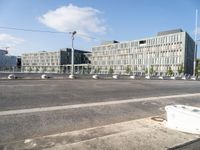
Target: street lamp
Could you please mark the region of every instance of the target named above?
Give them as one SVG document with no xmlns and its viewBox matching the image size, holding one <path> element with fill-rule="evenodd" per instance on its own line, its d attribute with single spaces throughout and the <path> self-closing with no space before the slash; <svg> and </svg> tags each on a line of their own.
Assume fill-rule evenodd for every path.
<svg viewBox="0 0 200 150">
<path fill-rule="evenodd" d="M 195 25 L 195 43 L 194 56 L 193 69 L 193 77 L 196 81 L 196 74 L 195 73 L 196 69 L 196 65 L 197 51 L 197 34 L 198 30 L 197 32 L 198 28 L 198 11 L 196 8 L 196 12 Z"/>
<path fill-rule="evenodd" d="M 148 75 L 144 77 L 147 79 L 150 79 L 150 56 L 148 52 Z"/>
<path fill-rule="evenodd" d="M 194 65 L 193 70 L 194 68 L 193 72 L 193 76 L 191 78 L 192 80 L 196 80 L 197 76 L 196 78 L 196 67 L 197 55 L 198 49 L 197 51 L 198 45 L 198 41 L 199 43 L 200 39 L 196 39 L 195 41 L 195 45 L 194 58 Z"/>
<path fill-rule="evenodd" d="M 77 32 L 75 31 L 71 32 L 68 32 L 71 34 L 72 42 L 71 55 L 71 75 L 68 77 L 72 79 L 74 78 L 74 44 L 73 46 L 74 42 L 73 44 L 74 40 L 74 37 Z"/>
</svg>

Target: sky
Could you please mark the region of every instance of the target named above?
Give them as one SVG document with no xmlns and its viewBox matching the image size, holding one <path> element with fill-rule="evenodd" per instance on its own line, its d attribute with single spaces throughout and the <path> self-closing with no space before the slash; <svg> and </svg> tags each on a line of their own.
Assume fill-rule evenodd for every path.
<svg viewBox="0 0 200 150">
<path fill-rule="evenodd" d="M 192 38 L 194 38 L 195 24 L 195 12 L 197 8 L 199 11 L 199 16 L 200 16 L 200 0 L 119 0 L 43 0 L 0 0 L 0 45 L 0 49 L 4 49 L 9 46 L 8 50 L 11 55 L 20 55 L 24 53 L 43 51 L 56 51 L 62 48 L 71 47 L 71 36 L 68 32 L 77 31 L 77 35 L 75 35 L 74 46 L 77 49 L 81 49 L 91 51 L 92 46 L 98 45 L 103 41 L 109 40 L 126 41 L 139 39 L 147 37 L 155 36 L 158 32 L 173 29 L 180 28 L 189 33 Z M 63 33 L 33 32 L 27 32 L 19 30 L 10 30 L 1 28 L 2 27 L 7 27 L 23 29 L 39 30 L 44 31 L 61 32 Z M 198 39 L 200 39 L 200 17 L 198 18 Z M 198 57 L 200 57 L 200 47 L 198 47 Z"/>
</svg>

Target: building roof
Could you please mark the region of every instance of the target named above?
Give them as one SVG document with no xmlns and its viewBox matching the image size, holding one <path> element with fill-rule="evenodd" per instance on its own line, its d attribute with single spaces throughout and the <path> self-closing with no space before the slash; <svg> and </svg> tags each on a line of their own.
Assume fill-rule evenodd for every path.
<svg viewBox="0 0 200 150">
<path fill-rule="evenodd" d="M 183 32 L 183 30 L 181 29 L 171 29 L 173 30 L 162 31 L 157 33 L 157 36 L 159 36 L 171 34 L 176 33 Z"/>
<path fill-rule="evenodd" d="M 8 54 L 8 51 L 6 50 L 0 49 L 0 51 L 4 52 L 4 54 Z"/>
</svg>

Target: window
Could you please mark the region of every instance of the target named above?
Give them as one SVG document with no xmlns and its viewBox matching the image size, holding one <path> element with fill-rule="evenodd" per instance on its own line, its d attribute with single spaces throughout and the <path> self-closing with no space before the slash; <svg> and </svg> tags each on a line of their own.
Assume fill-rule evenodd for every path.
<svg viewBox="0 0 200 150">
<path fill-rule="evenodd" d="M 146 44 L 146 40 L 142 40 L 138 42 L 140 43 L 138 44 Z"/>
</svg>

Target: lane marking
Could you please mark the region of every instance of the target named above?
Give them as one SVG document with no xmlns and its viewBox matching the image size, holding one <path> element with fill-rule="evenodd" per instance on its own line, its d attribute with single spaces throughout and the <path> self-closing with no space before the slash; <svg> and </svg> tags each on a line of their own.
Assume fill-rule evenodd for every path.
<svg viewBox="0 0 200 150">
<path fill-rule="evenodd" d="M 60 106 L 44 107 L 36 108 L 26 109 L 12 110 L 4 111 L 0 111 L 0 116 L 11 115 L 21 114 L 28 113 L 44 112 L 49 111 L 64 110 L 68 109 L 81 108 L 89 107 L 100 106 L 111 105 L 120 104 L 129 103 L 145 101 L 159 100 L 164 99 L 181 98 L 183 97 L 200 96 L 200 93 L 195 93 L 191 94 L 184 94 L 178 95 L 162 96 L 154 97 L 142 98 L 130 99 L 124 100 L 120 100 L 104 102 L 89 103 L 83 104 L 78 104 L 70 105 Z"/>
<path fill-rule="evenodd" d="M 13 85 L 3 84 L 5 85 L 1 84 L 0 87 L 17 87 L 22 86 L 26 87 L 35 86 L 42 86 L 46 84 L 32 84 L 26 85 L 28 84 L 23 84 L 19 85 L 21 84 L 17 85 Z"/>
</svg>

